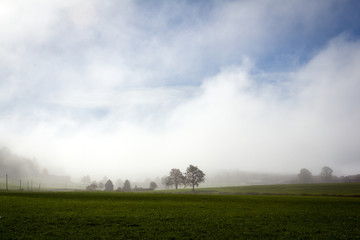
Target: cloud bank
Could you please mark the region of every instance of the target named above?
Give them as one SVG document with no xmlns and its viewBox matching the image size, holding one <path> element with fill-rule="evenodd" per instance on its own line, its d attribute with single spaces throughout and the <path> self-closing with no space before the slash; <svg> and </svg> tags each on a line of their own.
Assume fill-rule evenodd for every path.
<svg viewBox="0 0 360 240">
<path fill-rule="evenodd" d="M 0 51 L 0 143 L 28 157 L 36 157 L 44 167 L 76 176 L 88 174 L 121 178 L 164 175 L 173 167 L 184 169 L 191 163 L 205 170 L 228 169 L 295 173 L 305 166 L 316 174 L 325 164 L 334 168 L 336 174 L 354 174 L 359 169 L 360 117 L 359 99 L 360 71 L 357 66 L 360 59 L 360 43 L 350 24 L 354 20 L 341 15 L 349 7 L 336 1 L 316 2 L 309 1 L 310 7 L 299 1 L 271 3 L 266 1 L 186 2 L 154 4 L 150 6 L 132 1 L 51 1 L 37 1 L 30 4 L 20 1 L 2 1 L 0 40 L 3 47 Z"/>
</svg>

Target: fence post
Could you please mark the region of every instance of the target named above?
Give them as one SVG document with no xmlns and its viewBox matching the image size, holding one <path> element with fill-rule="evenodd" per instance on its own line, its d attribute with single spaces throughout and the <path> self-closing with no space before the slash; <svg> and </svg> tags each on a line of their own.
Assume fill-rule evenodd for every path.
<svg viewBox="0 0 360 240">
<path fill-rule="evenodd" d="M 6 189 L 8 192 L 8 175 L 6 173 Z"/>
<path fill-rule="evenodd" d="M 19 188 L 20 192 L 22 187 L 21 185 L 22 181 L 21 183 L 21 178 L 20 181 L 20 190 Z"/>
</svg>

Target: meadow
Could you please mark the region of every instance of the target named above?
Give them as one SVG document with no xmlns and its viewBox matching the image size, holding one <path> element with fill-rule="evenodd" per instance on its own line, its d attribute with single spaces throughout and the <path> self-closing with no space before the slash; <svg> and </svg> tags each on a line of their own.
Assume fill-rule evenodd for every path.
<svg viewBox="0 0 360 240">
<path fill-rule="evenodd" d="M 360 196 L 360 183 L 316 183 L 314 184 L 287 184 L 265 185 L 236 186 L 230 187 L 203 188 L 197 189 L 196 193 L 213 194 L 235 194 L 258 195 L 299 195 L 322 196 Z M 178 192 L 186 193 L 191 192 L 191 189 L 187 188 L 180 188 L 177 190 L 165 190 L 164 192 Z"/>
<path fill-rule="evenodd" d="M 157 191 L 149 193 L 64 192 L 26 192 L 0 191 L 0 239 L 360 239 L 360 197 L 348 197 L 356 194 L 360 185 L 356 184 L 350 185 L 354 191 L 346 197 L 330 196 L 270 195 L 207 194 L 201 193 L 202 189 L 195 194 L 181 194 L 165 193 Z M 314 192 L 310 186 L 305 186 Z M 230 191 L 224 188 L 224 192 Z"/>
</svg>

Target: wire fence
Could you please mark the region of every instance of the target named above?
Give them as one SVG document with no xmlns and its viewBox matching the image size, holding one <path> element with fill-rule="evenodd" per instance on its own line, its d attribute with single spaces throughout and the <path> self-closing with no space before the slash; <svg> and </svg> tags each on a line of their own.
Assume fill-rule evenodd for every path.
<svg viewBox="0 0 360 240">
<path fill-rule="evenodd" d="M 24 178 L 14 177 L 7 174 L 3 174 L 5 175 L 0 175 L 0 190 L 23 191 L 31 192 L 34 191 L 77 191 L 84 190 L 85 188 L 84 184 L 80 183 L 76 183 L 71 181 L 53 181 L 35 177 L 33 178 Z"/>
</svg>

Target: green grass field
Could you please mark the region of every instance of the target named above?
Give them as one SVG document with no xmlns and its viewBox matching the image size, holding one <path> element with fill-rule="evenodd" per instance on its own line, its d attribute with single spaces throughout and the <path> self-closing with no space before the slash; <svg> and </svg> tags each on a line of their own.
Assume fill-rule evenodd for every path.
<svg viewBox="0 0 360 240">
<path fill-rule="evenodd" d="M 338 196 L 360 196 L 360 183 L 325 183 L 321 184 L 317 183 L 318 184 L 289 184 L 267 185 L 238 186 L 232 187 L 205 188 L 201 188 L 196 190 L 197 193 L 218 194 L 243 194 L 252 195 L 256 194 L 265 195 L 312 195 L 317 196 L 321 195 Z M 173 192 L 189 192 L 192 190 L 188 188 L 184 189 L 180 189 L 176 190 L 168 190 L 164 191 Z"/>
<path fill-rule="evenodd" d="M 187 194 L 144 193 L 64 192 L 10 192 L 1 191 L 0 196 L 0 239 L 360 239 L 360 197 L 308 196 L 279 195 L 275 196 L 253 195 Z M 355 183 L 346 191 L 351 195 L 356 195 L 359 187 Z M 337 191 L 330 187 L 332 196 Z M 310 184 L 307 192 L 313 191 Z M 268 186 L 262 186 L 264 190 Z"/>
</svg>

